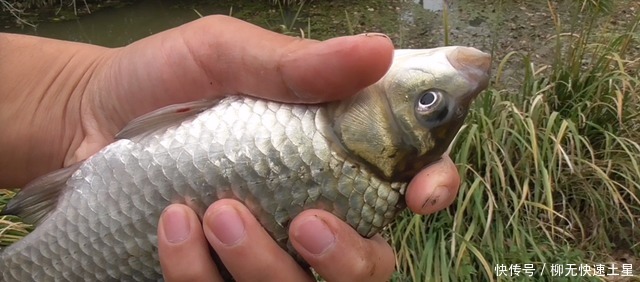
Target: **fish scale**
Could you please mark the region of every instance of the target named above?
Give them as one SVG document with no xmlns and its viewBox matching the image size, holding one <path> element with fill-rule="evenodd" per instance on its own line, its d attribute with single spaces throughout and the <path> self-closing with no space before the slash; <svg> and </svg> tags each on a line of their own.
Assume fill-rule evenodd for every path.
<svg viewBox="0 0 640 282">
<path fill-rule="evenodd" d="M 312 105 L 286 104 L 242 96 L 231 96 L 218 101 L 198 101 L 166 107 L 134 120 L 117 135 L 118 140 L 82 162 L 34 180 L 15 197 L 1 214 L 15 214 L 36 225 L 35 230 L 23 239 L 0 251 L 0 281 L 144 281 L 163 280 L 157 249 L 157 223 L 163 208 L 172 203 L 185 203 L 201 216 L 209 205 L 219 199 L 237 199 L 246 206 L 282 248 L 288 251 L 302 265 L 306 265 L 289 242 L 288 229 L 291 220 L 303 210 L 316 208 L 327 210 L 346 222 L 364 237 L 371 237 L 394 220 L 405 207 L 404 194 L 410 179 L 424 167 L 440 158 L 462 124 L 471 101 L 488 84 L 490 56 L 475 49 L 464 47 L 445 47 L 425 50 L 397 50 L 390 70 L 381 80 L 351 98 L 331 103 Z M 213 256 L 226 278 L 230 277 L 218 258 Z"/>
<path fill-rule="evenodd" d="M 119 140 L 88 160 L 67 185 L 73 187 L 58 205 L 67 208 L 57 210 L 29 236 L 16 243 L 2 254 L 0 265 L 2 281 L 45 281 L 58 278 L 73 280 L 131 280 L 141 281 L 160 279 L 161 275 L 155 244 L 157 219 L 166 205 L 190 199 L 189 205 L 202 212 L 209 203 L 221 198 L 233 198 L 244 202 L 283 248 L 287 248 L 287 231 L 285 227 L 292 218 L 303 210 L 321 205 L 326 209 L 354 223 L 357 230 L 366 236 L 371 236 L 391 220 L 399 209 L 400 189 L 383 180 L 371 181 L 375 176 L 329 149 L 330 143 L 323 135 L 322 130 L 327 130 L 326 113 L 317 107 L 307 107 L 304 113 L 291 105 L 269 103 L 248 98 L 234 98 L 223 99 L 218 106 L 171 130 L 139 143 L 128 140 Z M 241 130 L 250 123 L 237 122 L 239 116 L 248 121 L 263 119 L 262 130 Z M 58 258 L 56 267 L 44 269 L 45 261 Z M 62 247 L 55 238 L 67 238 L 75 242 Z M 385 208 L 374 208 L 379 198 L 386 203 Z M 60 276 L 60 273 L 73 274 L 82 272 L 85 276 Z M 359 187 L 359 189 L 338 190 L 334 187 Z M 166 143 L 167 135 L 180 136 Z M 300 144 L 313 144 L 312 147 L 300 149 Z M 269 138 L 263 139 L 265 133 L 270 133 Z M 130 201 L 119 201 L 126 196 Z M 196 131 L 191 128 L 209 128 Z M 233 131 L 237 134 L 219 134 Z M 156 187 L 142 190 L 138 187 Z"/>
</svg>

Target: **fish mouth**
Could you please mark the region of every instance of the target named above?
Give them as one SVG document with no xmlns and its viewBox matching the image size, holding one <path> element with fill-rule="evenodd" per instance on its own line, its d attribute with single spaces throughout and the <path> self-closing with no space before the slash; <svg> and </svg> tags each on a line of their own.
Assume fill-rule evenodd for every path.
<svg viewBox="0 0 640 282">
<path fill-rule="evenodd" d="M 459 46 L 447 53 L 446 56 L 451 65 L 465 77 L 471 85 L 470 91 L 461 97 L 461 102 L 468 105 L 478 94 L 488 86 L 490 78 L 491 56 L 488 54 L 471 47 L 465 47 Z"/>
</svg>

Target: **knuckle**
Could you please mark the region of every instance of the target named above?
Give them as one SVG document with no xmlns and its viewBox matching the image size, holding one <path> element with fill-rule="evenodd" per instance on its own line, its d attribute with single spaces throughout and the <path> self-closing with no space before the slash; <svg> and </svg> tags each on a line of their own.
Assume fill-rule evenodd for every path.
<svg viewBox="0 0 640 282">
<path fill-rule="evenodd" d="M 352 279 L 356 281 L 369 281 L 376 276 L 377 266 L 376 262 L 369 259 L 362 258 L 354 263 L 353 267 Z"/>
<path fill-rule="evenodd" d="M 215 14 L 213 15 L 208 15 L 202 18 L 202 21 L 209 25 L 213 26 L 214 25 L 222 25 L 227 24 L 234 20 L 233 18 L 225 15 L 219 14 Z"/>
<path fill-rule="evenodd" d="M 163 276 L 167 282 L 195 281 L 210 281 L 214 274 L 217 270 L 206 267 L 203 264 L 195 263 L 190 266 L 191 267 L 186 267 L 166 269 L 163 270 Z"/>
<path fill-rule="evenodd" d="M 394 271 L 395 263 L 394 259 L 388 259 L 394 257 L 393 250 L 387 243 L 380 246 L 375 247 L 369 244 L 364 244 L 360 250 L 358 259 L 353 261 L 353 276 L 351 279 L 355 281 L 387 281 Z"/>
</svg>

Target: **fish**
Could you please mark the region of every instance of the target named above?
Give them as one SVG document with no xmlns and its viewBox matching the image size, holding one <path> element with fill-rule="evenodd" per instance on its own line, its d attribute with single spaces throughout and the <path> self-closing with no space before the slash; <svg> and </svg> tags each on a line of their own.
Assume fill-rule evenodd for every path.
<svg viewBox="0 0 640 282">
<path fill-rule="evenodd" d="M 442 158 L 466 119 L 471 103 L 489 84 L 491 56 L 472 47 L 451 46 L 428 49 L 412 49 L 396 50 L 390 68 L 380 80 L 351 97 L 338 101 L 315 104 L 282 103 L 241 95 L 233 95 L 214 100 L 203 100 L 168 106 L 135 119 L 117 134 L 115 141 L 83 161 L 38 178 L 27 185 L 10 201 L 1 213 L 16 215 L 36 227 L 30 234 L 0 251 L 0 281 L 162 281 L 162 274 L 157 251 L 157 224 L 163 208 L 172 203 L 185 203 L 201 216 L 209 205 L 219 199 L 235 199 L 245 204 L 278 244 L 300 262 L 305 263 L 290 244 L 287 231 L 291 220 L 305 209 L 324 209 L 346 222 L 364 237 L 370 238 L 394 221 L 406 207 L 404 195 L 409 182 L 423 168 Z"/>
</svg>

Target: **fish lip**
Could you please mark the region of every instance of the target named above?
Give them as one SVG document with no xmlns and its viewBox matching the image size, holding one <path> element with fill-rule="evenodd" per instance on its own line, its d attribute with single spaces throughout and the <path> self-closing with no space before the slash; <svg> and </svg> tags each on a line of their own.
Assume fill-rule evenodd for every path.
<svg viewBox="0 0 640 282">
<path fill-rule="evenodd" d="M 461 74 L 471 85 L 469 92 L 462 96 L 460 100 L 463 104 L 468 104 L 479 95 L 480 92 L 488 87 L 491 74 L 491 55 L 490 55 L 472 47 L 456 46 L 451 52 L 447 52 L 446 57 L 450 64 L 461 73 Z"/>
</svg>

